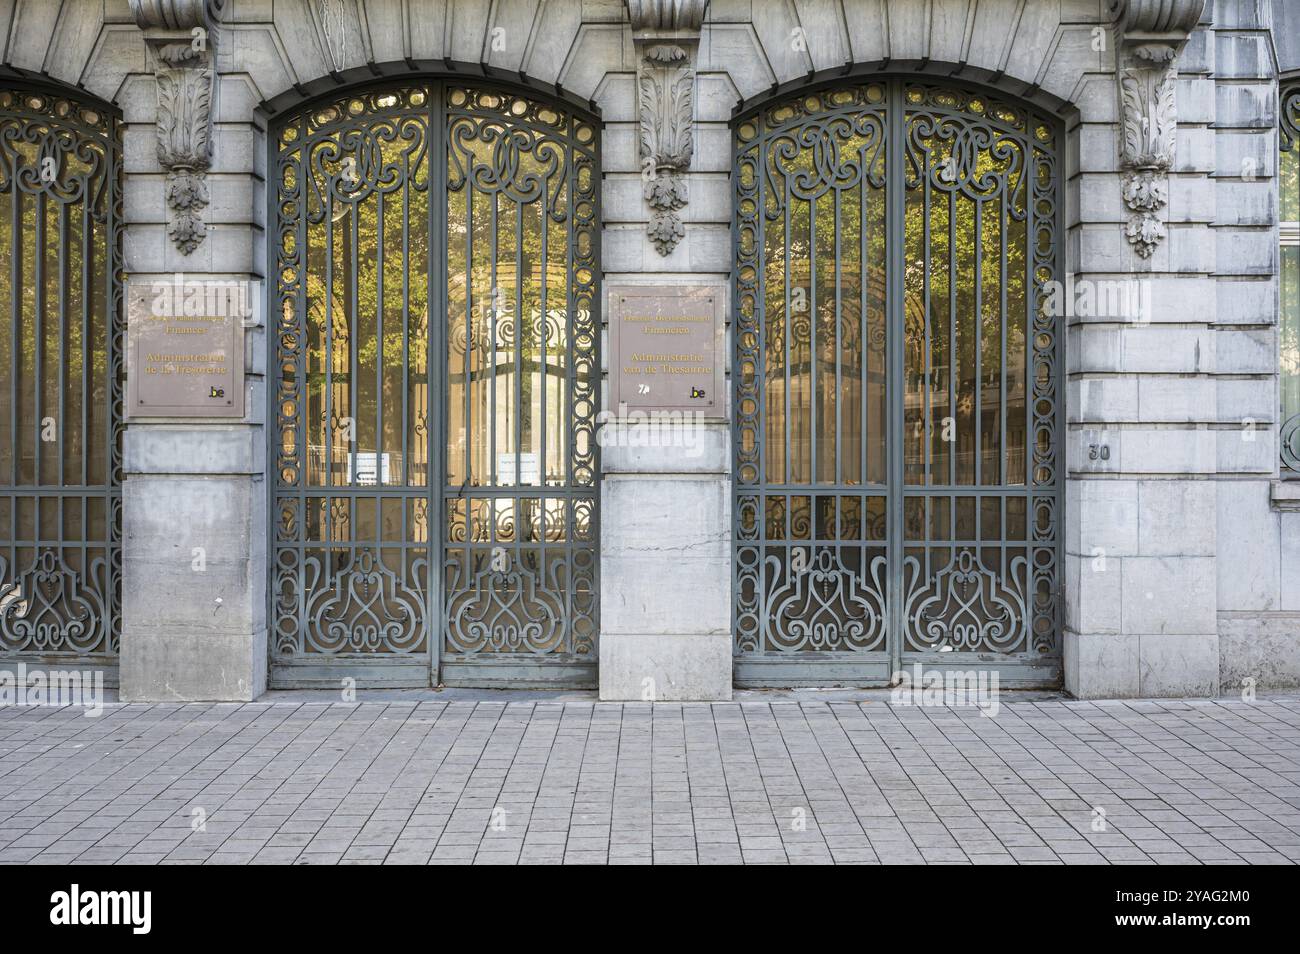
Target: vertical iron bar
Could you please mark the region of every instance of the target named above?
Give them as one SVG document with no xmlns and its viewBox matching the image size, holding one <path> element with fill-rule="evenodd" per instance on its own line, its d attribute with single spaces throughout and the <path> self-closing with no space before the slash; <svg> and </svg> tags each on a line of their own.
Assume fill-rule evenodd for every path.
<svg viewBox="0 0 1300 954">
<path fill-rule="evenodd" d="M 905 214 L 904 137 L 907 129 L 902 83 L 895 80 L 888 83 L 888 119 L 886 176 L 887 202 L 886 252 L 888 263 L 886 278 L 887 320 L 886 351 L 887 356 L 886 393 L 889 407 L 888 446 L 889 480 L 887 518 L 887 555 L 888 581 L 887 616 L 889 623 L 887 640 L 891 671 L 890 682 L 901 669 L 904 631 L 903 606 L 904 549 L 903 544 L 905 500 L 903 445 L 902 432 L 905 409 L 902 382 L 905 341 L 905 311 L 903 297 Z"/>
<path fill-rule="evenodd" d="M 427 319 L 425 324 L 426 384 L 425 392 L 427 500 L 426 529 L 427 539 L 426 638 L 430 661 L 430 682 L 435 686 L 441 683 L 440 663 L 446 622 L 444 593 L 447 538 L 446 467 L 449 391 L 447 367 L 450 355 L 447 339 L 450 323 L 447 292 L 449 265 L 448 242 L 447 132 L 446 85 L 439 83 L 431 84 L 426 99 L 431 147 L 426 151 L 427 217 L 426 275 L 428 280 Z M 471 290 L 468 278 L 469 257 L 467 253 L 465 371 L 462 387 L 465 403 L 465 470 L 461 480 L 469 481 L 469 309 Z M 465 554 L 467 558 L 471 540 L 466 503 Z M 466 231 L 466 248 L 468 253 L 470 234 Z M 465 186 L 467 196 L 472 193 L 467 180 Z"/>
<path fill-rule="evenodd" d="M 310 339 L 307 304 L 307 285 L 299 275 L 298 293 L 295 297 L 295 326 L 301 342 L 294 371 L 293 393 L 297 401 L 297 414 L 292 426 L 295 431 L 300 464 L 295 488 L 291 499 L 298 525 L 294 543 L 297 547 L 297 564 L 296 647 L 300 652 L 306 648 L 307 617 L 306 574 L 307 507 L 309 499 L 311 460 L 309 413 L 311 409 L 308 343 Z M 328 488 L 331 482 L 332 351 L 331 345 L 333 285 L 333 197 L 327 181 L 325 185 L 326 281 L 326 313 L 324 335 L 324 369 L 325 403 L 323 463 L 325 472 L 321 484 Z M 301 268 L 306 269 L 309 262 L 308 197 L 310 169 L 309 144 L 307 139 L 308 121 L 305 114 L 299 121 L 297 170 L 294 181 L 299 194 L 296 250 Z M 319 537 L 329 540 L 329 503 L 322 518 L 325 522 Z"/>
<path fill-rule="evenodd" d="M 95 261 L 90 213 L 91 199 L 87 196 L 82 199 L 80 244 L 82 249 L 80 282 L 81 302 L 80 338 L 81 342 L 80 429 L 81 485 L 80 507 L 81 553 L 83 572 L 88 563 L 88 548 L 90 540 L 89 497 L 90 474 L 89 469 L 90 451 L 89 409 L 92 403 L 89 374 L 90 364 L 90 351 L 89 344 L 92 331 L 92 299 L 91 278 Z M 105 650 L 111 646 L 108 634 L 111 630 L 113 598 L 111 593 L 104 595 L 111 614 L 105 621 Z M 106 379 L 106 416 L 111 430 L 113 400 Z M 105 473 L 104 483 L 106 495 L 106 520 L 110 518 L 107 508 L 109 501 L 107 494 L 112 478 Z M 105 526 L 106 545 L 111 535 Z M 106 377 L 111 374 L 111 368 L 106 368 Z M 106 255 L 106 271 L 110 261 Z M 111 153 L 111 147 L 105 150 Z"/>
<path fill-rule="evenodd" d="M 23 194 L 11 178 L 12 187 L 11 216 L 11 267 L 10 271 L 12 364 L 11 391 L 11 413 L 10 432 L 12 440 L 12 486 L 17 487 L 19 483 L 21 447 L 18 412 L 19 404 L 19 380 L 22 361 L 19 327 L 23 296 L 21 234 L 21 210 Z M 16 539 L 18 527 L 15 521 L 12 528 Z"/>
<path fill-rule="evenodd" d="M 957 254 L 956 231 L 957 204 L 955 191 L 948 192 L 949 215 L 948 219 L 949 239 L 947 252 L 949 304 L 948 313 L 948 340 L 947 344 L 949 385 L 946 416 L 952 423 L 953 438 L 947 451 L 949 467 L 949 486 L 956 486 L 956 463 L 958 444 L 956 409 L 956 368 L 958 356 L 956 328 L 957 290 Z M 953 514 L 949 511 L 950 527 Z"/>
<path fill-rule="evenodd" d="M 817 432 L 818 428 L 818 408 L 817 393 L 820 382 L 817 327 L 818 323 L 817 296 L 818 292 L 817 273 L 818 266 L 816 217 L 817 200 L 811 197 L 807 201 L 809 219 L 808 264 L 808 289 L 807 304 L 809 319 L 809 361 L 806 375 L 808 398 L 807 434 L 809 451 L 810 517 L 812 524 L 812 538 L 816 540 L 816 496 L 810 492 L 815 490 L 820 478 L 819 469 Z M 811 557 L 817 551 L 814 546 L 809 553 Z"/>
<path fill-rule="evenodd" d="M 836 485 L 842 485 L 842 456 L 841 449 L 843 437 L 842 426 L 842 357 L 843 353 L 842 304 L 842 272 L 839 251 L 841 235 L 841 191 L 836 189 L 830 193 L 834 198 L 834 228 L 833 241 L 836 252 L 834 259 L 835 289 L 835 327 L 836 331 L 835 348 L 833 356 L 836 386 L 835 415 L 835 440 L 832 450 L 834 457 L 834 481 Z M 838 500 L 836 506 L 838 515 Z"/>
<path fill-rule="evenodd" d="M 411 180 L 416 173 L 411 167 L 411 158 L 408 152 L 404 161 L 404 172 L 402 188 L 402 389 L 400 398 L 402 435 L 401 439 L 402 467 L 401 485 L 408 490 L 411 485 L 412 467 L 410 441 L 410 312 L 411 308 L 410 287 L 411 258 L 410 254 Z M 402 506 L 403 518 L 402 544 L 409 543 L 406 522 L 407 508 L 405 499 Z M 426 314 L 430 310 L 428 306 L 434 304 L 429 299 L 430 284 L 426 284 Z M 426 415 L 426 436 L 430 433 L 429 422 Z M 426 365 L 429 360 L 429 352 L 425 349 Z M 426 241 L 426 255 L 428 255 L 428 245 Z"/>
<path fill-rule="evenodd" d="M 64 453 L 67 437 L 66 401 L 68 362 L 68 260 L 67 253 L 69 241 L 68 228 L 68 212 L 66 204 L 58 203 L 59 236 L 58 259 L 59 352 L 58 369 L 58 409 L 56 448 L 58 455 L 58 483 L 61 489 L 65 483 Z M 63 496 L 60 492 L 59 535 L 62 536 L 63 520 Z"/>
<path fill-rule="evenodd" d="M 796 481 L 792 451 L 792 435 L 793 423 L 791 414 L 792 406 L 791 392 L 792 378 L 790 363 L 790 343 L 792 323 L 791 314 L 791 189 L 787 179 L 784 184 L 782 209 L 784 220 L 784 256 L 783 289 L 784 294 L 783 321 L 784 365 L 785 385 L 784 389 L 785 417 L 783 424 L 785 444 L 784 453 L 783 482 L 792 486 Z"/>
<path fill-rule="evenodd" d="M 1026 491 L 1025 526 L 1027 539 L 1030 535 L 1029 522 L 1032 506 L 1032 442 L 1034 438 L 1033 417 L 1033 397 L 1034 279 L 1035 214 L 1034 203 L 1034 177 L 1031 172 L 1026 191 L 1025 240 L 1025 296 L 1023 349 L 1025 430 L 1023 441 L 1024 486 Z M 1026 139 L 1026 146 L 1032 157 L 1032 144 Z"/>
<path fill-rule="evenodd" d="M 547 339 L 549 328 L 548 290 L 549 264 L 549 232 L 550 218 L 543 200 L 539 215 L 540 245 L 539 272 L 540 276 L 539 299 L 539 386 L 540 390 L 539 409 L 540 421 L 535 421 L 533 427 L 537 440 L 539 457 L 538 470 L 539 483 L 544 490 L 548 483 L 548 448 L 549 428 L 551 424 L 548 405 L 547 380 L 549 373 Z M 565 193 L 568 204 L 573 206 L 572 196 Z M 571 528 L 572 524 L 566 512 L 566 526 Z M 566 541 L 572 536 L 571 532 L 566 534 Z"/>
<path fill-rule="evenodd" d="M 324 409 L 323 486 L 330 487 L 333 483 L 332 463 L 333 445 L 333 315 L 334 285 L 334 197 L 327 180 L 325 188 L 324 230 L 326 235 L 325 262 L 325 313 L 324 326 L 321 333 L 324 345 L 324 358 L 323 399 Z M 307 467 L 304 472 L 310 474 L 310 424 L 306 419 L 311 407 L 310 353 L 304 353 L 299 363 L 300 373 L 299 390 L 303 436 L 302 451 Z M 300 324 L 305 341 L 310 339 L 309 315 L 306 306 L 307 288 L 300 278 Z M 305 271 L 311 269 L 307 242 L 310 233 L 306 226 L 306 210 L 304 202 L 301 218 L 303 223 L 300 260 Z M 299 175 L 310 175 L 308 144 L 304 141 L 300 161 L 304 167 Z M 300 483 L 300 489 L 305 490 L 309 479 Z M 329 520 L 328 509 L 323 519 Z M 321 535 L 328 540 L 327 531 Z"/>
<path fill-rule="evenodd" d="M 82 258 L 81 289 L 81 440 L 81 483 L 83 487 L 90 486 L 89 464 L 90 454 L 89 409 L 92 403 L 89 374 L 90 364 L 90 350 L 89 345 L 92 329 L 92 296 L 91 281 L 94 265 L 94 252 L 90 212 L 90 201 L 88 197 L 82 201 L 82 221 L 81 236 Z M 84 535 L 87 528 L 84 496 L 82 523 Z M 110 483 L 106 476 L 105 485 Z"/>
<path fill-rule="evenodd" d="M 999 203 L 1000 212 L 999 309 L 1000 343 L 1000 373 L 999 412 L 1000 428 L 999 451 L 999 486 L 1005 487 L 1007 480 L 1008 461 L 1007 428 L 1007 380 L 1008 370 L 1006 342 L 1008 297 L 1007 289 L 1008 271 L 1008 213 L 1007 204 L 1011 195 L 1010 187 L 1004 190 Z M 1003 520 L 1000 532 L 1005 540 L 1005 520 Z"/>
<path fill-rule="evenodd" d="M 498 486 L 496 425 L 497 421 L 497 316 L 498 304 L 501 300 L 498 267 L 499 194 L 493 193 L 490 197 L 490 242 L 489 247 L 490 303 L 490 336 L 488 349 L 491 359 L 488 394 L 489 402 L 488 418 L 489 434 L 488 463 L 489 486 L 494 489 Z M 493 521 L 495 525 L 495 497 L 493 503 Z M 472 189 L 471 180 L 467 179 L 466 187 Z"/>
<path fill-rule="evenodd" d="M 933 485 L 934 427 L 932 399 L 934 370 L 933 366 L 931 274 L 933 260 L 930 215 L 931 201 L 931 183 L 927 153 L 926 167 L 921 172 L 923 247 L 923 325 L 924 357 L 922 363 L 922 418 L 921 422 L 922 472 L 920 484 L 927 487 Z M 929 523 L 927 518 L 925 532 L 928 553 Z"/>
<path fill-rule="evenodd" d="M 57 205 L 59 242 L 57 251 L 58 273 L 58 323 L 59 331 L 57 380 L 58 396 L 58 413 L 55 432 L 55 451 L 57 455 L 57 482 L 59 490 L 56 500 L 55 516 L 56 522 L 55 541 L 62 559 L 65 522 L 65 496 L 64 449 L 66 445 L 67 429 L 66 406 L 68 325 L 67 320 L 67 268 L 68 222 L 66 205 L 60 201 Z M 80 569 L 84 579 L 86 568 L 84 563 Z"/>
<path fill-rule="evenodd" d="M 525 203 L 517 201 L 515 205 L 515 309 L 516 321 L 514 351 L 515 378 L 514 383 L 514 461 L 515 465 L 514 486 L 519 487 L 522 481 L 523 430 L 524 411 L 522 402 L 523 392 L 525 325 L 526 318 L 523 311 L 524 255 L 523 247 Z M 521 531 L 523 514 L 520 510 L 518 520 Z"/>
<path fill-rule="evenodd" d="M 46 197 L 43 191 L 35 194 L 36 216 L 36 237 L 33 257 L 34 261 L 34 312 L 33 316 L 34 336 L 34 444 L 33 448 L 34 486 L 39 487 L 42 483 L 41 423 L 44 406 L 44 374 L 46 319 L 45 311 L 47 306 L 45 282 L 46 228 Z M 41 500 L 38 496 L 35 501 L 37 510 L 36 538 L 40 539 Z"/>
<path fill-rule="evenodd" d="M 349 491 L 347 498 L 349 511 L 348 540 L 350 555 L 354 555 L 357 531 L 357 496 L 355 491 L 355 477 L 359 443 L 358 403 L 360 371 L 359 367 L 360 333 L 361 328 L 359 310 L 359 221 L 361 210 L 361 201 L 354 197 L 351 204 L 349 260 L 347 264 L 350 281 L 347 319 L 348 323 L 349 379 L 348 386 L 350 431 L 347 486 Z"/>
<path fill-rule="evenodd" d="M 983 228 L 982 215 L 983 202 L 975 198 L 975 236 L 973 245 L 974 291 L 973 295 L 974 305 L 974 340 L 973 344 L 975 368 L 974 381 L 975 390 L 974 411 L 974 486 L 979 487 L 981 483 L 982 467 L 982 430 L 983 418 L 982 395 L 982 330 L 983 318 L 982 255 Z"/>
<path fill-rule="evenodd" d="M 767 508 L 769 497 L 760 491 L 768 481 L 767 442 L 769 409 L 767 405 L 768 383 L 767 317 L 768 289 L 766 230 L 766 178 L 762 173 L 767 138 L 764 119 L 756 116 L 755 123 L 755 261 L 754 319 L 757 325 L 758 351 L 755 357 L 755 386 L 759 412 L 754 425 L 754 441 L 759 450 L 754 487 L 756 502 L 757 547 L 760 565 L 766 559 L 768 539 L 767 524 Z M 757 643 L 760 650 L 764 647 L 768 634 L 767 615 L 767 588 L 760 582 L 755 588 L 759 604 Z M 782 429 L 788 428 L 788 347 L 787 343 L 785 368 L 786 384 L 783 394 L 786 408 L 786 418 Z M 789 444 L 787 431 L 782 484 L 789 481 Z M 739 185 L 739 170 L 737 162 L 732 180 Z M 733 366 L 733 375 L 739 373 L 739 368 Z M 788 341 L 787 333 L 782 334 L 783 341 Z M 785 329 L 788 333 L 788 313 Z"/>
<path fill-rule="evenodd" d="M 383 462 L 385 444 L 384 435 L 384 387 L 385 383 L 384 362 L 384 258 L 386 235 L 385 225 L 384 192 L 376 187 L 376 303 L 376 426 L 375 449 L 375 485 L 378 490 L 385 485 Z M 377 514 L 376 533 L 377 542 L 382 542 L 382 511 Z M 382 501 L 377 501 L 376 507 L 382 509 Z"/>
<path fill-rule="evenodd" d="M 871 482 L 869 443 L 869 407 L 869 323 L 868 298 L 869 270 L 868 258 L 869 252 L 868 203 L 867 199 L 870 187 L 870 164 L 865 147 L 860 151 L 859 158 L 862 175 L 859 194 L 859 300 L 860 394 L 860 484 L 864 487 Z M 864 529 L 866 517 L 866 505 L 864 497 L 861 513 Z M 868 565 L 864 554 L 864 568 Z"/>
<path fill-rule="evenodd" d="M 473 440 L 473 384 L 471 364 L 471 356 L 477 342 L 473 321 L 474 299 L 472 260 L 473 250 L 473 189 L 467 176 L 463 184 L 466 220 L 465 245 L 465 321 L 466 343 L 463 355 L 463 387 L 464 415 L 463 438 L 465 466 L 462 482 L 467 486 L 474 486 L 472 450 Z M 468 521 L 467 527 L 472 526 L 472 521 Z M 450 197 L 445 200 L 450 206 Z M 446 189 L 445 183 L 441 188 Z"/>
</svg>

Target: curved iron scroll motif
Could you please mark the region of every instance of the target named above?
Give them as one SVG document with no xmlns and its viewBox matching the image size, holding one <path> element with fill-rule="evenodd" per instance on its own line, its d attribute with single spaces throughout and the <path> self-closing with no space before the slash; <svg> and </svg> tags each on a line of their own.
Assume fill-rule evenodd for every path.
<svg viewBox="0 0 1300 954">
<path fill-rule="evenodd" d="M 384 652 L 404 653 L 422 649 L 425 637 L 424 593 L 421 588 L 413 588 L 384 564 L 382 556 L 373 548 L 349 551 L 347 562 L 325 574 L 320 558 L 309 558 L 309 582 L 307 588 L 307 636 L 312 651 L 327 653 L 340 652 Z M 410 576 L 419 581 L 428 570 L 424 559 L 416 559 L 410 568 Z"/>
<path fill-rule="evenodd" d="M 15 582 L 0 584 L 0 650 L 37 652 L 64 651 L 88 652 L 104 644 L 107 610 L 102 594 L 108 591 L 109 577 L 104 559 L 96 559 L 85 572 L 77 572 L 64 563 L 53 549 L 44 549 L 29 568 L 17 577 Z M 0 556 L 0 581 L 7 578 L 7 562 Z"/>
<path fill-rule="evenodd" d="M 924 80 L 884 79 L 827 86 L 755 109 L 736 122 L 734 357 L 734 628 L 741 673 L 791 651 L 852 659 L 851 653 L 965 651 L 1025 658 L 1058 655 L 1059 329 L 1042 304 L 1046 285 L 1058 277 L 1058 123 L 1034 108 L 995 93 Z M 881 638 L 833 645 L 803 620 L 827 620 L 820 632 L 842 631 L 855 612 L 844 599 L 855 587 L 875 612 Z M 791 555 L 804 548 L 817 556 L 804 567 L 791 567 Z"/>
<path fill-rule="evenodd" d="M 868 557 L 868 567 L 849 568 L 844 562 L 844 551 L 830 547 L 818 547 L 807 568 L 791 573 L 790 556 L 807 551 L 797 547 L 784 559 L 773 553 L 766 560 L 770 583 L 767 646 L 782 651 L 810 650 L 819 651 L 849 650 L 868 651 L 883 647 L 886 633 L 885 604 L 885 556 Z"/>
<path fill-rule="evenodd" d="M 955 550 L 946 566 L 926 580 L 921 579 L 921 562 L 912 556 L 905 559 L 905 574 L 912 584 L 904 611 L 909 650 L 974 651 L 1014 652 L 1028 648 L 1028 615 L 1025 601 L 1017 591 L 1023 588 L 1026 559 L 1020 555 L 1011 559 L 1008 567 L 991 570 L 983 565 L 978 554 L 971 547 Z"/>
<path fill-rule="evenodd" d="M 107 658 L 117 654 L 120 632 L 122 358 L 120 124 L 114 110 L 52 87 L 34 85 L 0 88 L 0 370 L 0 656 L 30 653 Z"/>
<path fill-rule="evenodd" d="M 517 563 L 496 570 L 493 559 L 483 560 L 472 580 L 462 582 L 453 577 L 448 613 L 448 646 L 452 651 L 469 653 L 479 651 L 548 653 L 562 647 L 564 606 L 557 594 L 564 591 L 563 580 L 550 580 L 551 585 L 539 587 L 543 579 L 536 566 Z M 529 554 L 528 563 L 536 564 L 535 554 Z M 460 564 L 453 564 L 458 574 Z"/>
<path fill-rule="evenodd" d="M 316 655 L 406 656 L 432 652 L 469 659 L 502 652 L 594 658 L 596 624 L 595 439 L 598 364 L 596 126 L 566 109 L 486 85 L 431 82 L 378 86 L 305 108 L 279 125 L 276 161 L 277 361 L 272 600 L 275 659 L 286 665 Z"/>
<path fill-rule="evenodd" d="M 1297 144 L 1300 140 L 1300 81 L 1293 81 L 1282 85 L 1280 92 L 1280 147 L 1285 153 L 1297 148 Z"/>
</svg>

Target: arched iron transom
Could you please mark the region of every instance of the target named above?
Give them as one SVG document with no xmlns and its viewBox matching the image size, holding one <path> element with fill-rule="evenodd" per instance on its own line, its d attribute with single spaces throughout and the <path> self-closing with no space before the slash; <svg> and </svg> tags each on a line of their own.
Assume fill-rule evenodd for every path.
<svg viewBox="0 0 1300 954">
<path fill-rule="evenodd" d="M 597 127 L 572 110 L 493 88 L 423 81 L 354 93 L 303 110 L 276 128 L 274 182 L 276 305 L 273 461 L 272 679 L 277 685 L 332 682 L 347 674 L 373 685 L 426 685 L 431 677 L 459 685 L 594 685 L 597 629 L 597 453 L 594 436 L 598 378 L 598 202 Z"/>
<path fill-rule="evenodd" d="M 763 107 L 736 122 L 734 362 L 734 621 L 737 679 L 743 685 L 882 684 L 903 666 L 997 667 L 1005 683 L 1041 683 L 1059 679 L 1058 593 L 1058 329 L 1045 307 L 1045 287 L 1058 278 L 1058 126 L 1051 118 L 1010 99 L 919 79 L 846 82 Z"/>
<path fill-rule="evenodd" d="M 123 332 L 121 315 L 120 232 L 120 121 L 110 109 L 51 89 L 0 88 L 0 660 L 32 660 L 60 666 L 115 664 L 120 635 L 121 437 Z"/>
</svg>

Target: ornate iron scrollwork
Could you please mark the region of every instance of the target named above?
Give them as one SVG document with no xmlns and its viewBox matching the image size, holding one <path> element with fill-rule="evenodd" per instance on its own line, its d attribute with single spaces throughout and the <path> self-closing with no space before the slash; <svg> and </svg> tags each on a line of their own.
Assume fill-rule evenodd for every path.
<svg viewBox="0 0 1300 954">
<path fill-rule="evenodd" d="M 884 555 L 868 556 L 866 567 L 848 568 L 844 563 L 844 553 L 840 548 L 818 547 L 806 569 L 790 573 L 789 559 L 783 560 L 775 554 L 768 557 L 767 564 L 772 586 L 768 602 L 768 646 L 783 651 L 805 650 L 818 651 L 869 651 L 883 646 L 886 632 L 884 602 L 886 561 Z"/>
<path fill-rule="evenodd" d="M 0 656 L 53 655 L 111 660 L 117 653 L 120 633 L 121 445 L 122 380 L 120 126 L 113 109 L 42 85 L 0 89 L 0 192 L 13 212 L 0 226 L 10 230 L 0 252 L 0 271 L 7 287 L 0 319 Z"/>
<path fill-rule="evenodd" d="M 735 164 L 736 254 L 734 354 L 734 630 L 740 682 L 789 683 L 792 661 L 840 680 L 876 680 L 902 656 L 999 655 L 1008 666 L 1058 657 L 1059 329 L 1041 304 L 1045 286 L 1058 275 L 1058 121 L 996 93 L 925 80 L 882 79 L 859 83 L 832 83 L 756 108 L 738 119 Z"/>
<path fill-rule="evenodd" d="M 597 126 L 566 108 L 485 85 L 432 82 L 372 88 L 309 106 L 285 121 L 277 134 L 278 278 L 276 512 L 273 598 L 276 656 L 272 679 L 313 658 L 365 655 L 368 666 L 433 653 L 459 669 L 506 654 L 552 662 L 594 663 L 596 631 L 596 407 L 599 376 Z"/>
<path fill-rule="evenodd" d="M 479 651 L 549 653 L 563 646 L 564 605 L 556 592 L 564 589 L 548 585 L 536 567 L 514 560 L 505 568 L 495 570 L 492 559 L 483 561 L 471 580 L 464 585 L 453 583 L 448 608 L 448 647 L 454 651 L 470 653 Z M 453 581 L 459 573 L 460 564 L 455 562 Z"/>
<path fill-rule="evenodd" d="M 1279 433 L 1279 447 L 1283 476 L 1293 477 L 1300 473 L 1300 368 L 1296 365 L 1300 356 L 1300 315 L 1288 311 L 1288 303 L 1293 310 L 1300 293 L 1300 225 L 1292 221 L 1285 221 L 1288 208 L 1300 216 L 1300 82 L 1294 79 L 1282 84 L 1279 91 L 1279 138 L 1283 220 L 1280 224 L 1282 251 L 1281 269 L 1282 307 L 1281 317 L 1283 420 Z"/>
<path fill-rule="evenodd" d="M 308 632 L 315 650 L 321 652 L 408 652 L 421 647 L 424 639 L 424 598 L 422 593 L 409 587 L 388 567 L 372 546 L 350 552 L 347 561 L 326 576 L 333 585 L 322 585 L 324 580 L 310 588 L 307 600 Z M 420 580 L 425 569 L 423 561 L 418 560 L 411 566 L 411 576 Z"/>
<path fill-rule="evenodd" d="M 102 595 L 109 590 L 106 560 L 98 558 L 84 572 L 73 571 L 51 547 L 41 550 L 31 566 L 9 583 L 0 583 L 0 650 L 15 652 L 27 651 L 40 653 L 64 651 L 89 652 L 105 644 L 108 607 Z M 0 581 L 8 577 L 7 561 L 0 556 Z"/>
<path fill-rule="evenodd" d="M 980 651 L 1011 652 L 1028 648 L 1028 613 L 1025 601 L 1014 589 L 1024 584 L 1026 559 L 1022 556 L 1013 558 L 1007 567 L 996 572 L 984 566 L 974 549 L 966 547 L 954 551 L 947 565 L 922 585 L 911 590 L 904 614 L 907 622 L 908 650 Z M 912 576 L 920 576 L 920 563 L 911 557 L 908 568 Z"/>
</svg>

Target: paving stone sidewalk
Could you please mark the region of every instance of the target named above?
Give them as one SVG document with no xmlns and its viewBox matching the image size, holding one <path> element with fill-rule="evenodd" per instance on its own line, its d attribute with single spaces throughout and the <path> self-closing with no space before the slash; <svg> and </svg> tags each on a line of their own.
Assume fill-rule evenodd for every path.
<svg viewBox="0 0 1300 954">
<path fill-rule="evenodd" d="M 280 693 L 256 704 L 110 705 L 95 719 L 69 708 L 0 708 L 0 861 L 11 863 L 962 863 L 1294 863 L 1300 860 L 1300 696 L 1268 696 L 1255 701 L 1086 703 L 1024 693 L 989 719 L 973 708 L 892 706 L 886 693 L 754 693 L 729 704 L 615 704 L 569 695 L 431 692 L 364 694 L 355 705 L 318 693 Z"/>
</svg>

